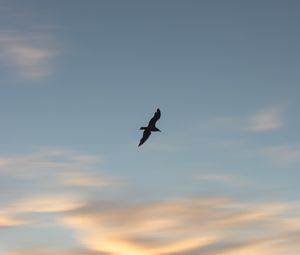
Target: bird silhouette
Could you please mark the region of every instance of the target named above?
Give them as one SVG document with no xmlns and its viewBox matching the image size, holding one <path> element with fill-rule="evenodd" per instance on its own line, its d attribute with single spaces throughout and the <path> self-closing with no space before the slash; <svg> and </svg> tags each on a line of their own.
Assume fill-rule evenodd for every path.
<svg viewBox="0 0 300 255">
<path fill-rule="evenodd" d="M 157 131 L 161 132 L 161 130 L 160 130 L 155 126 L 156 122 L 160 119 L 161 113 L 159 108 L 158 108 L 154 115 L 149 122 L 147 127 L 141 127 L 140 130 L 144 130 L 143 135 L 143 136 L 140 140 L 140 142 L 138 146 L 140 146 L 148 139 L 151 134 L 151 132 L 157 132 Z"/>
</svg>

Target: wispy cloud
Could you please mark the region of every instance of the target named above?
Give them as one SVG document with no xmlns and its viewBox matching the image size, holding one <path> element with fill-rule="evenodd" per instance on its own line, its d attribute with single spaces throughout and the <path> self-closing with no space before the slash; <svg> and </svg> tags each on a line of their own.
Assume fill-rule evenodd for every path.
<svg viewBox="0 0 300 255">
<path fill-rule="evenodd" d="M 37 249 L 29 249 L 18 244 L 18 250 L 8 249 L 2 254 L 13 255 L 42 254 L 83 255 L 105 254 L 116 255 L 140 254 L 148 255 L 185 254 L 211 255 L 215 254 L 238 255 L 257 254 L 278 255 L 299 249 L 300 215 L 296 212 L 300 210 L 298 203 L 251 203 L 234 201 L 230 198 L 216 197 L 208 197 L 173 199 L 168 199 L 156 202 L 132 203 L 128 201 L 95 200 L 94 196 L 80 196 L 81 191 L 87 195 L 85 189 L 96 184 L 84 175 L 85 172 L 92 173 L 90 176 L 101 178 L 96 172 L 90 172 L 101 158 L 94 155 L 87 155 L 66 150 L 45 150 L 30 155 L 3 157 L 0 166 L 0 175 L 3 179 L 9 176 L 25 181 L 28 174 L 32 190 L 25 196 L 20 194 L 15 198 L 8 201 L 1 201 L 0 213 L 0 227 L 14 227 L 19 232 L 26 231 L 26 227 L 31 228 L 32 240 L 38 235 L 42 235 L 47 239 L 48 220 L 57 224 L 51 225 L 52 229 L 57 227 L 64 230 L 66 235 L 75 236 L 75 247 L 81 247 L 68 250 L 62 250 L 50 244 L 42 246 Z M 201 176 L 211 181 L 222 182 L 231 182 L 234 177 L 220 174 Z M 40 181 L 42 176 L 42 187 L 50 183 L 51 189 L 43 190 L 36 182 Z M 69 176 L 71 180 L 69 184 L 64 182 Z M 47 217 L 47 224 L 42 222 L 43 217 Z M 11 191 L 14 187 L 6 189 L 7 193 Z M 76 186 L 69 190 L 68 185 Z M 103 189 L 100 184 L 97 189 Z M 72 172 L 75 176 L 72 181 Z"/>
<path fill-rule="evenodd" d="M 0 6 L 1 21 L 0 32 L 0 63 L 2 67 L 6 67 L 9 72 L 14 77 L 20 80 L 39 80 L 47 78 L 52 71 L 55 60 L 55 58 L 59 53 L 57 37 L 55 33 L 55 27 L 50 24 L 46 23 L 31 9 L 7 2 Z"/>
<path fill-rule="evenodd" d="M 276 145 L 274 146 L 267 146 L 261 149 L 260 151 L 263 156 L 267 157 L 273 161 L 273 162 L 282 164 L 299 163 L 300 161 L 300 146 L 296 145 Z"/>
<path fill-rule="evenodd" d="M 267 107 L 263 109 L 260 110 L 247 118 L 246 123 L 247 121 L 247 128 L 249 131 L 260 132 L 273 130 L 281 128 L 283 125 L 283 114 L 284 110 L 282 106 L 280 106 L 276 105 L 276 106 Z"/>
<path fill-rule="evenodd" d="M 76 231 L 78 240 L 88 249 L 115 255 L 136 254 L 150 255 L 171 254 L 221 254 L 240 255 L 253 254 L 278 255 L 291 250 L 299 250 L 298 242 L 300 237 L 300 229 L 287 226 L 285 220 L 289 219 L 288 212 L 296 209 L 292 205 L 280 207 L 274 210 L 266 204 L 262 205 L 254 204 L 246 206 L 227 199 L 215 198 L 195 198 L 193 199 L 183 199 L 136 205 L 131 205 L 112 203 L 92 203 L 71 212 L 62 220 L 65 224 Z M 295 221 L 300 222 L 299 215 L 291 217 Z M 282 225 L 286 227 L 282 230 Z"/>
<path fill-rule="evenodd" d="M 277 104 L 279 105 L 273 105 L 264 107 L 251 114 L 242 117 L 236 116 L 227 116 L 216 117 L 212 118 L 206 122 L 207 127 L 210 128 L 214 127 L 226 129 L 232 129 L 253 132 L 264 132 L 279 129 L 284 126 L 284 115 L 285 109 L 284 105 Z"/>
<path fill-rule="evenodd" d="M 2 181 L 9 183 L 5 190 L 5 195 L 18 191 L 15 197 L 5 200 L 2 193 L 0 199 L 0 227 L 3 232 L 7 228 L 30 235 L 31 245 L 7 247 L 1 254 L 13 255 L 42 254 L 83 255 L 105 254 L 116 255 L 164 255 L 168 254 L 201 255 L 244 255 L 253 254 L 276 255 L 288 254 L 296 255 L 295 251 L 299 251 L 300 231 L 300 208 L 298 202 L 272 203 L 268 202 L 262 203 L 239 202 L 225 197 L 203 197 L 168 199 L 156 202 L 133 203 L 128 200 L 107 200 L 104 195 L 103 200 L 98 199 L 104 186 L 96 184 L 101 181 L 102 176 L 96 170 L 101 156 L 84 154 L 68 150 L 49 150 L 49 149 L 26 155 L 4 156 L 0 161 L 0 176 Z M 72 238 L 73 247 L 66 250 L 61 250 L 61 245 L 57 247 L 51 243 L 47 231 L 51 222 L 51 230 L 64 231 L 64 239 Z M 202 175 L 200 178 L 218 182 L 232 182 L 235 176 L 216 174 L 210 175 Z M 33 249 L 37 236 L 44 237 L 43 245 L 39 245 L 39 249 Z M 93 194 L 97 186 L 97 201 Z M 20 189 L 15 187 L 29 183 Z M 93 187 L 92 193 L 89 193 L 89 187 Z M 111 179 L 106 177 L 104 181 Z"/>
<path fill-rule="evenodd" d="M 25 155 L 21 155 L 7 156 L 0 158 L 0 177 L 2 181 L 8 184 L 2 194 L 2 200 L 7 200 L 7 202 L 1 201 L 0 211 L 11 212 L 10 207 L 14 212 L 35 211 L 39 210 L 50 211 L 46 208 L 51 208 L 51 210 L 58 211 L 68 210 L 78 203 L 84 194 L 88 193 L 90 188 L 116 185 L 117 181 L 111 177 L 103 176 L 99 173 L 99 169 L 98 163 L 101 157 L 96 155 L 88 155 L 68 150 L 48 149 Z M 20 184 L 24 191 L 20 193 Z M 81 187 L 85 187 L 84 191 Z"/>
<path fill-rule="evenodd" d="M 73 172 L 71 173 L 64 173 L 60 174 L 60 176 L 62 183 L 66 185 L 77 186 L 96 186 L 98 187 L 103 186 L 107 186 L 112 185 L 117 183 L 117 178 L 100 177 L 94 174 L 90 174 L 78 172 Z"/>
<path fill-rule="evenodd" d="M 16 251 L 10 251 L 4 254 L 5 255 L 58 255 L 56 254 L 63 255 L 108 255 L 108 254 L 91 251 L 88 251 L 83 249 L 71 250 L 51 249 L 43 248 L 39 248 L 41 249 L 27 249 Z"/>
<path fill-rule="evenodd" d="M 50 35 L 44 33 L 39 31 L 25 33 L 12 30 L 0 33 L 0 53 L 2 57 L 0 59 L 3 65 L 10 67 L 13 71 L 20 79 L 31 80 L 39 80 L 45 78 L 50 74 L 53 61 L 58 52 L 54 45 L 53 40 Z"/>
<path fill-rule="evenodd" d="M 81 204 L 76 197 L 71 195 L 67 196 L 64 194 L 59 196 L 49 194 L 51 195 L 33 195 L 24 199 L 19 199 L 21 200 L 17 201 L 6 207 L 2 208 L 3 211 L 15 213 L 19 214 L 26 213 L 34 213 L 39 212 L 43 213 L 54 212 L 62 212 L 70 210 L 79 207 Z"/>
<path fill-rule="evenodd" d="M 92 167 L 101 160 L 101 156 L 95 155 L 88 155 L 79 153 L 71 150 L 55 149 L 43 149 L 32 153 L 21 155 L 4 156 L 0 157 L 0 173 L 7 173 L 13 176 L 22 178 L 35 177 L 38 175 L 45 175 L 50 174 L 54 176 L 59 173 L 69 173 L 80 170 L 86 170 L 82 172 L 87 174 Z"/>
<path fill-rule="evenodd" d="M 104 186 L 107 190 L 107 186 L 114 187 L 118 185 L 114 178 L 101 174 L 99 167 L 102 157 L 98 155 L 94 155 L 75 152 L 71 150 L 55 149 L 44 149 L 30 154 L 6 156 L 2 156 L 0 160 L 0 178 L 1 182 L 0 189 L 0 227 L 3 232 L 7 229 L 19 235 L 24 235 L 33 244 L 37 243 L 36 237 L 44 242 L 52 236 L 47 233 L 49 229 L 58 233 L 62 231 L 69 233 L 64 237 L 67 241 L 71 239 L 71 233 L 62 225 L 56 224 L 65 212 L 82 207 L 85 203 L 85 199 L 91 195 L 96 189 L 99 193 Z M 86 252 L 86 254 L 94 254 L 86 250 L 62 251 L 54 250 L 62 246 L 51 246 L 51 241 L 48 247 L 41 247 L 41 253 L 29 250 L 23 253 L 22 249 L 18 251 L 11 251 L 6 254 L 85 254 L 79 252 Z M 22 242 L 10 241 L 14 244 L 8 244 L 3 247 L 19 247 Z M 26 235 L 28 229 L 37 229 L 33 235 Z M 0 253 L 3 254 L 2 250 L 2 244 L 0 240 Z M 73 245 L 75 248 L 79 246 L 75 243 Z M 58 240 L 57 243 L 64 241 Z"/>
<path fill-rule="evenodd" d="M 75 196 L 63 194 L 59 196 L 57 195 L 50 194 L 48 195 L 35 195 L 29 196 L 25 198 L 20 198 L 19 200 L 11 201 L 7 204 L 3 204 L 0 208 L 0 227 L 13 227 L 22 226 L 28 224 L 34 225 L 38 217 L 29 217 L 28 214 L 37 213 L 41 214 L 50 213 L 58 213 L 63 212 L 77 208 L 82 205 Z"/>
<path fill-rule="evenodd" d="M 2 215 L 0 215 L 0 228 L 5 227 L 9 227 L 21 225 L 29 223 L 28 222 L 27 220 L 21 219 L 17 217 L 13 217 L 10 215 L 5 214 L 2 210 Z"/>
<path fill-rule="evenodd" d="M 70 183 L 80 182 L 79 179 L 88 181 L 89 179 L 93 179 L 99 183 L 102 182 L 108 184 L 108 182 L 112 184 L 113 180 L 114 179 L 106 177 L 100 178 L 103 176 L 99 174 L 99 164 L 102 159 L 102 155 L 96 155 L 86 154 L 70 150 L 58 149 L 42 149 L 35 152 L 26 154 L 12 155 L 0 156 L 0 174 L 3 178 L 7 176 L 20 179 L 36 179 L 42 177 L 49 177 L 47 181 L 54 180 L 58 184 L 64 184 L 68 181 L 66 179 L 70 178 Z"/>
<path fill-rule="evenodd" d="M 240 177 L 232 174 L 213 173 L 209 173 L 207 174 L 199 174 L 194 177 L 194 179 L 199 181 L 203 181 L 208 182 L 206 181 L 222 184 L 232 185 L 236 186 L 244 185 L 248 184 L 248 182 Z"/>
</svg>

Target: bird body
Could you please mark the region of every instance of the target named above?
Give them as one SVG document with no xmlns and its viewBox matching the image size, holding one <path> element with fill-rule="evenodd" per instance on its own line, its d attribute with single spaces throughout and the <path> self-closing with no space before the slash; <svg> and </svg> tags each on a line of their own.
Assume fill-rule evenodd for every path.
<svg viewBox="0 0 300 255">
<path fill-rule="evenodd" d="M 147 127 L 141 127 L 140 130 L 144 130 L 143 135 L 143 136 L 140 140 L 140 142 L 138 146 L 140 146 L 148 139 L 151 134 L 151 132 L 161 132 L 156 126 L 155 127 L 156 123 L 159 119 L 161 115 L 160 109 L 158 108 L 154 115 L 149 122 Z"/>
</svg>

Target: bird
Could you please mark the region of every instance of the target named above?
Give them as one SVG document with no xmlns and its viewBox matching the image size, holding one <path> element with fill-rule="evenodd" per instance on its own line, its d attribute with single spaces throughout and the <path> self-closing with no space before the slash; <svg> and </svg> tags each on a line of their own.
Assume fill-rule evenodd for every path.
<svg viewBox="0 0 300 255">
<path fill-rule="evenodd" d="M 155 126 L 156 122 L 160 119 L 161 113 L 160 109 L 158 107 L 156 111 L 154 114 L 154 115 L 149 122 L 147 127 L 141 127 L 140 130 L 144 130 L 142 138 L 140 140 L 138 147 L 142 145 L 149 137 L 151 134 L 151 132 L 160 132 L 162 131 Z"/>
</svg>

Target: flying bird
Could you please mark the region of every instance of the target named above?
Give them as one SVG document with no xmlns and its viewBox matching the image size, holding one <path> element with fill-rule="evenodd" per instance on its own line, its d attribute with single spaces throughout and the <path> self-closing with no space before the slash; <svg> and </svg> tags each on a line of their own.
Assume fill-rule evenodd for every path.
<svg viewBox="0 0 300 255">
<path fill-rule="evenodd" d="M 147 127 L 141 127 L 140 130 L 144 130 L 143 135 L 143 136 L 140 140 L 140 142 L 138 146 L 140 146 L 148 139 L 151 134 L 151 132 L 157 132 L 157 131 L 161 132 L 161 130 L 160 130 L 155 126 L 156 122 L 160 119 L 161 114 L 160 109 L 157 109 L 157 110 L 154 115 L 149 122 Z"/>
</svg>

